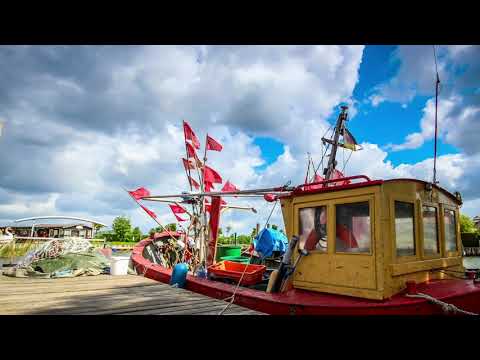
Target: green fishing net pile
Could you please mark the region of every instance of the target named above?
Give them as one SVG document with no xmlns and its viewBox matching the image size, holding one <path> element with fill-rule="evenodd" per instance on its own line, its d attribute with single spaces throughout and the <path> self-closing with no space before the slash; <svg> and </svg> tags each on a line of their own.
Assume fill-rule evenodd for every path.
<svg viewBox="0 0 480 360">
<path fill-rule="evenodd" d="M 46 255 L 45 249 L 30 253 L 24 262 L 19 264 L 15 267 L 3 272 L 4 275 L 16 277 L 32 277 L 49 278 L 70 277 L 92 275 L 99 275 L 105 273 L 109 273 L 110 264 L 110 260 L 92 246 L 83 244 L 75 250 L 71 250 L 72 246 L 64 246 L 54 254 Z"/>
</svg>

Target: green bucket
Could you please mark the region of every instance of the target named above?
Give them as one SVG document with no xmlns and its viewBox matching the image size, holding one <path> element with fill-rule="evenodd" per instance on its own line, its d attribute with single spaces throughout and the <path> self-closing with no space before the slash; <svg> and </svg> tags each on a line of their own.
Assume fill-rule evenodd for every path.
<svg viewBox="0 0 480 360">
<path fill-rule="evenodd" d="M 244 264 L 248 264 L 250 260 L 250 258 L 249 257 L 235 256 L 225 256 L 220 258 L 221 261 L 227 260 L 228 261 L 238 262 Z"/>
<path fill-rule="evenodd" d="M 236 246 L 228 245 L 226 246 L 218 246 L 217 248 L 216 255 L 216 259 L 217 261 L 226 256 L 240 257 L 241 255 L 241 246 Z"/>
</svg>

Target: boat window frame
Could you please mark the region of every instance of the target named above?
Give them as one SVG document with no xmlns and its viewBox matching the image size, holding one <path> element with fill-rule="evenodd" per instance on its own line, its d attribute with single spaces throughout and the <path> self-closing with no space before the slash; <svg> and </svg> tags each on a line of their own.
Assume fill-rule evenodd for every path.
<svg viewBox="0 0 480 360">
<path fill-rule="evenodd" d="M 306 208 L 313 208 L 318 207 L 325 206 L 327 210 L 327 251 L 317 250 L 318 249 L 309 251 L 309 254 L 327 255 L 332 254 L 331 250 L 331 243 L 332 245 L 331 236 L 331 223 L 330 219 L 332 215 L 331 214 L 331 200 L 321 200 L 317 201 L 307 202 L 298 203 L 293 206 L 294 212 L 293 233 L 299 236 L 299 222 L 300 210 Z M 298 249 L 299 244 L 295 247 Z"/>
<path fill-rule="evenodd" d="M 332 239 L 333 254 L 336 255 L 374 256 L 375 242 L 375 198 L 373 193 L 368 195 L 363 195 L 353 196 L 352 198 L 332 200 L 332 211 L 333 215 L 332 222 Z M 336 251 L 336 205 L 345 205 L 359 203 L 363 202 L 368 202 L 369 209 L 370 225 L 370 247 L 369 252 L 354 252 Z"/>
<path fill-rule="evenodd" d="M 418 200 L 419 212 L 420 212 L 419 221 L 420 232 L 419 230 L 420 239 L 421 259 L 424 260 L 428 260 L 433 259 L 442 258 L 444 253 L 442 241 L 441 229 L 440 216 L 440 203 L 428 202 Z M 437 235 L 438 247 L 439 253 L 432 255 L 426 255 L 424 251 L 424 231 L 423 210 L 423 206 L 432 207 L 436 209 L 436 215 Z"/>
<path fill-rule="evenodd" d="M 419 227 L 419 206 L 418 202 L 414 196 L 396 194 L 390 198 L 390 212 L 391 216 L 390 225 L 391 226 L 390 233 L 392 248 L 392 263 L 406 263 L 421 260 L 421 257 L 419 249 L 421 248 L 420 244 Z M 409 203 L 413 205 L 414 235 L 415 255 L 405 256 L 397 256 L 397 248 L 396 229 L 395 222 L 396 218 L 395 213 L 395 201 L 400 202 Z"/>
<path fill-rule="evenodd" d="M 442 241 L 443 243 L 442 250 L 445 258 L 456 257 L 460 256 L 461 248 L 460 229 L 459 216 L 459 212 L 457 207 L 453 205 L 441 203 L 440 205 L 441 209 L 441 223 Z M 445 210 L 450 210 L 454 212 L 455 222 L 455 229 L 457 249 L 456 251 L 447 251 L 446 246 L 446 241 L 445 214 Z"/>
</svg>

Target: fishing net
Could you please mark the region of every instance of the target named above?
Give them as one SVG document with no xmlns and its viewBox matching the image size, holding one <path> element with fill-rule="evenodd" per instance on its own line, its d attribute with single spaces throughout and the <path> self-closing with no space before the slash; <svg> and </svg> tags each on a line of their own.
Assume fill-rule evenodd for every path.
<svg viewBox="0 0 480 360">
<path fill-rule="evenodd" d="M 19 263 L 14 267 L 3 272 L 5 275 L 17 277 L 27 277 L 31 276 L 38 277 L 70 277 L 84 275 L 98 275 L 102 273 L 107 273 L 110 266 L 110 261 L 93 246 L 87 239 L 77 238 L 68 238 L 60 240 L 54 239 L 42 245 L 38 248 L 28 253 L 24 260 Z"/>
</svg>

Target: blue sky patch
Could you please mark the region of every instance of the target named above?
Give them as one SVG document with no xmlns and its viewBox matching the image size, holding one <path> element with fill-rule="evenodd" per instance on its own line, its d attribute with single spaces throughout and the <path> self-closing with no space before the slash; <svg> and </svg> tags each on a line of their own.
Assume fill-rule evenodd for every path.
<svg viewBox="0 0 480 360">
<path fill-rule="evenodd" d="M 266 162 L 264 164 L 255 168 L 255 169 L 260 171 L 264 170 L 271 164 L 276 161 L 276 160 L 284 151 L 284 144 L 276 139 L 269 137 L 256 137 L 253 143 L 260 147 L 262 159 Z"/>
</svg>

